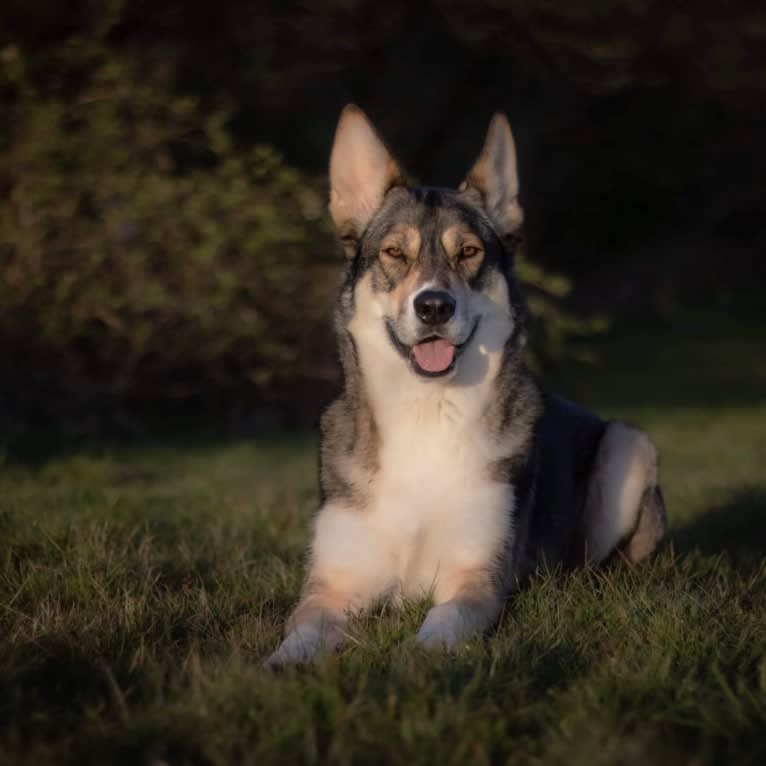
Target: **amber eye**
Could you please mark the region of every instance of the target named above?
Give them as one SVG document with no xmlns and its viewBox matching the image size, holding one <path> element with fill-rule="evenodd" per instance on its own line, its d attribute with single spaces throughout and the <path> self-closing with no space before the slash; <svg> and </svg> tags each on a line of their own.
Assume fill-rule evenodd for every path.
<svg viewBox="0 0 766 766">
<path fill-rule="evenodd" d="M 399 259 L 405 257 L 400 247 L 394 246 L 389 247 L 385 248 L 381 251 L 390 257 Z"/>
<path fill-rule="evenodd" d="M 479 255 L 481 251 L 479 247 L 470 245 L 464 245 L 461 249 L 460 257 L 465 259 L 469 259 Z"/>
</svg>

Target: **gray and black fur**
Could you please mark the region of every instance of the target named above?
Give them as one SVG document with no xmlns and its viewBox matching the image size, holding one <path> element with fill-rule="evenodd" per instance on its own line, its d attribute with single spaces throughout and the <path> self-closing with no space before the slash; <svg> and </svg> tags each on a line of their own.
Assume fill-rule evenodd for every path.
<svg viewBox="0 0 766 766">
<path fill-rule="evenodd" d="M 307 659 L 342 640 L 348 615 L 381 597 L 408 596 L 434 572 L 434 605 L 417 637 L 422 645 L 452 648 L 492 623 L 504 598 L 540 564 L 574 566 L 588 560 L 599 562 L 620 554 L 633 563 L 651 554 L 665 533 L 665 510 L 657 478 L 656 451 L 645 434 L 622 423 L 608 422 L 560 398 L 543 392 L 524 365 L 526 307 L 512 264 L 521 222 L 513 140 L 505 117 L 495 116 L 483 151 L 459 190 L 405 187 L 398 168 L 363 115 L 351 107 L 341 117 L 331 163 L 331 211 L 348 260 L 334 316 L 344 380 L 344 391 L 322 416 L 320 474 L 322 497 L 303 598 L 289 623 L 285 640 L 268 662 L 272 665 Z"/>
</svg>

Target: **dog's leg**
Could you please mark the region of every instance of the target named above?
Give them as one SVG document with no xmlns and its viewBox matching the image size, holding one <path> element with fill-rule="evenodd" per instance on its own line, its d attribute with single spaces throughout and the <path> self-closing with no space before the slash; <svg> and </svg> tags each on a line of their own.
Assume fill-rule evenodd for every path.
<svg viewBox="0 0 766 766">
<path fill-rule="evenodd" d="M 497 588 L 489 574 L 482 573 L 481 575 L 462 575 L 444 578 L 437 586 L 434 596 L 436 604 L 429 611 L 416 637 L 417 643 L 426 648 L 453 651 L 472 637 L 490 627 L 497 618 L 501 608 L 501 600 L 498 595 Z"/>
<path fill-rule="evenodd" d="M 647 487 L 641 501 L 638 514 L 638 522 L 633 533 L 620 545 L 620 550 L 630 563 L 636 563 L 650 555 L 657 547 L 664 536 L 667 528 L 666 513 L 663 496 L 659 486 Z"/>
<path fill-rule="evenodd" d="M 311 661 L 325 651 L 336 649 L 343 641 L 349 616 L 366 608 L 391 586 L 392 568 L 390 559 L 391 553 L 374 528 L 370 526 L 367 514 L 339 504 L 331 503 L 323 507 L 318 514 L 311 549 L 311 564 L 300 602 L 288 621 L 283 642 L 264 664 L 270 667 L 278 667 L 286 664 Z"/>
<path fill-rule="evenodd" d="M 583 517 L 586 557 L 595 563 L 607 559 L 618 547 L 624 551 L 628 559 L 634 562 L 646 557 L 655 549 L 665 532 L 665 511 L 657 481 L 657 454 L 654 446 L 645 433 L 621 423 L 615 422 L 608 425 L 599 445 L 590 477 Z"/>
<path fill-rule="evenodd" d="M 343 591 L 334 589 L 324 582 L 316 581 L 308 584 L 304 590 L 304 595 L 287 623 L 284 639 L 280 646 L 265 662 L 266 667 L 275 668 L 289 664 L 312 661 L 324 651 L 336 650 L 344 640 L 344 629 L 347 622 L 349 613 L 353 611 L 355 606 L 353 597 Z"/>
</svg>

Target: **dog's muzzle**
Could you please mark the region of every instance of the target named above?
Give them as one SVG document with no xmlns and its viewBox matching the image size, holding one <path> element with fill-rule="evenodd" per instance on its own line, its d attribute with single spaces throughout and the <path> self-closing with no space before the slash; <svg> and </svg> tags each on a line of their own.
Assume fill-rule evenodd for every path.
<svg viewBox="0 0 766 766">
<path fill-rule="evenodd" d="M 391 343 L 408 362 L 415 373 L 425 378 L 436 378 L 446 376 L 454 370 L 458 359 L 463 350 L 469 345 L 475 334 L 479 324 L 479 317 L 477 317 L 466 340 L 459 344 L 454 344 L 446 338 L 436 335 L 429 336 L 410 346 L 403 343 L 397 335 L 392 322 L 387 319 L 385 323 L 387 332 Z"/>
</svg>

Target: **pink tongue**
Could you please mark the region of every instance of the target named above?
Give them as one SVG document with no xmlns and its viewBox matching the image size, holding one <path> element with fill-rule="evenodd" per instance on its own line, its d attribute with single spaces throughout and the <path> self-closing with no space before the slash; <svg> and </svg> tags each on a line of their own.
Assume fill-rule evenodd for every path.
<svg viewBox="0 0 766 766">
<path fill-rule="evenodd" d="M 416 361 L 419 367 L 428 372 L 441 372 L 447 369 L 451 365 L 454 358 L 455 349 L 453 345 L 444 339 L 438 339 L 436 340 L 424 342 L 414 346 L 412 350 Z"/>
</svg>

